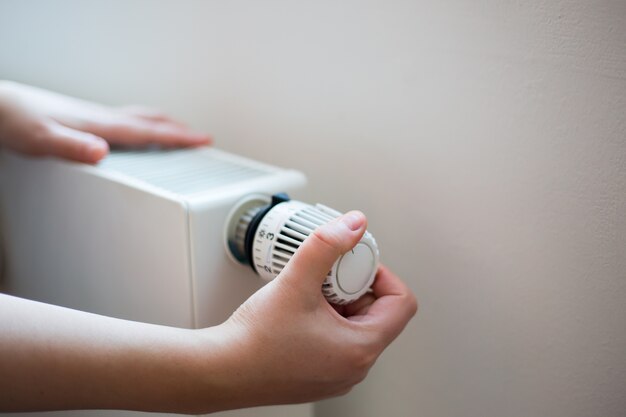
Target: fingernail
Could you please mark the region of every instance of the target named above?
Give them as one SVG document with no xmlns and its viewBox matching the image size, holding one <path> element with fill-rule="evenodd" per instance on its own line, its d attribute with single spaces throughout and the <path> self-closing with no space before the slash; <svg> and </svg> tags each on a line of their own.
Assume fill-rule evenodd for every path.
<svg viewBox="0 0 626 417">
<path fill-rule="evenodd" d="M 204 134 L 194 134 L 194 141 L 198 142 L 199 143 L 208 143 L 212 142 L 212 137 L 208 135 Z"/>
<path fill-rule="evenodd" d="M 212 142 L 211 137 L 211 136 L 203 134 L 188 132 L 190 133 L 186 133 L 186 138 L 190 143 L 195 144 L 208 144 Z"/>
<path fill-rule="evenodd" d="M 104 141 L 95 141 L 86 145 L 86 150 L 87 158 L 92 161 L 97 161 L 104 157 L 108 151 L 108 144 Z"/>
<path fill-rule="evenodd" d="M 365 217 L 362 212 L 356 211 L 352 211 L 342 216 L 341 220 L 350 230 L 355 231 L 359 230 L 363 225 L 365 221 Z"/>
</svg>

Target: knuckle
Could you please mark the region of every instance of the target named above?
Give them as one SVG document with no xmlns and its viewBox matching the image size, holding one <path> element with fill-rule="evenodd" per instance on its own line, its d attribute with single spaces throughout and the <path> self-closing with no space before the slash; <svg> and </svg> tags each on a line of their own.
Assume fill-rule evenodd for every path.
<svg viewBox="0 0 626 417">
<path fill-rule="evenodd" d="M 51 142 L 53 135 L 52 129 L 45 123 L 38 121 L 34 121 L 31 125 L 29 129 L 30 133 L 29 138 L 29 153 L 33 155 L 42 155 L 47 152 Z"/>
<path fill-rule="evenodd" d="M 365 380 L 369 372 L 369 368 L 367 369 L 360 370 L 358 371 L 354 371 L 349 377 L 344 380 L 344 385 L 347 389 L 348 392 L 355 386 L 359 384 Z"/>
<path fill-rule="evenodd" d="M 333 386 L 339 389 L 343 387 L 349 388 L 359 383 L 364 380 L 375 361 L 378 356 L 374 348 L 367 348 L 363 346 L 351 346 L 343 351 L 341 355 L 336 357 L 332 369 L 331 375 L 327 375 Z"/>
<path fill-rule="evenodd" d="M 336 396 L 342 396 L 346 395 L 352 391 L 353 387 L 354 386 L 346 386 L 348 387 L 343 387 L 336 392 Z"/>
<path fill-rule="evenodd" d="M 375 362 L 378 356 L 378 350 L 375 345 L 363 344 L 364 345 L 357 346 L 350 350 L 348 361 L 352 375 L 360 375 L 367 372 Z"/>
<path fill-rule="evenodd" d="M 354 385 L 356 385 L 364 381 L 366 378 L 369 372 L 369 367 L 368 369 L 361 372 L 355 375 L 355 379 L 354 380 L 353 379 Z"/>
<path fill-rule="evenodd" d="M 328 230 L 329 228 L 323 226 L 318 228 L 312 233 L 310 237 L 314 239 L 320 243 L 329 247 L 333 249 L 337 247 L 339 242 L 336 235 Z"/>
<path fill-rule="evenodd" d="M 327 225 L 319 227 L 308 237 L 319 246 L 326 247 L 338 256 L 348 250 L 348 244 L 334 228 Z"/>
<path fill-rule="evenodd" d="M 406 303 L 408 310 L 410 318 L 411 317 L 415 316 L 419 309 L 419 305 L 416 297 L 413 293 L 409 293 L 406 297 L 407 298 Z"/>
<path fill-rule="evenodd" d="M 31 126 L 31 130 L 33 139 L 36 140 L 41 141 L 49 139 L 52 132 L 49 126 L 45 123 L 38 121 L 34 121 Z"/>
</svg>

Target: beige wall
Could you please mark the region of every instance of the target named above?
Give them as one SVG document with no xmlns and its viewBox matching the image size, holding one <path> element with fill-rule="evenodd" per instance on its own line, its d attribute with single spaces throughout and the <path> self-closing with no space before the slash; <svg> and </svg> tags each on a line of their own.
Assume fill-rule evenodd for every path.
<svg viewBox="0 0 626 417">
<path fill-rule="evenodd" d="M 0 1 L 0 76 L 110 103 L 142 102 L 161 107 L 197 126 L 215 133 L 220 147 L 271 162 L 304 170 L 311 181 L 311 198 L 342 209 L 364 209 L 381 247 L 383 260 L 407 280 L 421 301 L 421 311 L 398 341 L 382 356 L 367 380 L 346 397 L 321 403 L 319 416 L 552 416 L 623 416 L 626 403 L 626 4 L 622 1 L 354 1 L 283 2 L 273 1 Z"/>
</svg>

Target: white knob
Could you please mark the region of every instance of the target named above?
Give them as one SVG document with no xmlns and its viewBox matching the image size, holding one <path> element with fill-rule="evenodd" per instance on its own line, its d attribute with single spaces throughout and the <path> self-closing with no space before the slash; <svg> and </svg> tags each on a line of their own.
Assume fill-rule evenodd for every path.
<svg viewBox="0 0 626 417">
<path fill-rule="evenodd" d="M 321 204 L 314 206 L 299 201 L 289 200 L 284 194 L 273 198 L 272 203 L 262 207 L 249 207 L 232 211 L 241 217 L 230 221 L 237 224 L 228 228 L 232 231 L 228 245 L 237 260 L 249 263 L 256 272 L 265 280 L 271 280 L 277 276 L 302 244 L 314 230 L 342 214 Z M 368 291 L 375 278 L 379 262 L 379 252 L 378 247 L 372 235 L 367 231 L 355 247 L 337 260 L 329 272 L 322 286 L 322 292 L 332 304 L 346 304 L 359 298 Z"/>
</svg>

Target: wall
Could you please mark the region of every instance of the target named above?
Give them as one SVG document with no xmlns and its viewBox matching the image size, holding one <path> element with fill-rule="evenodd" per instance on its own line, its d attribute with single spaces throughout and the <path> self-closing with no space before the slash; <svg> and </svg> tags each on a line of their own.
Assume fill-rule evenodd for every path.
<svg viewBox="0 0 626 417">
<path fill-rule="evenodd" d="M 394 345 L 382 356 L 366 381 L 346 397 L 319 404 L 319 416 L 623 416 L 626 405 L 626 35 L 626 3 L 619 1 L 429 1 L 258 2 L 250 1 L 4 1 L 0 1 L 0 76 L 112 104 L 139 102 L 163 108 L 198 127 L 215 133 L 219 147 L 271 162 L 304 170 L 311 182 L 311 198 L 342 209 L 359 208 L 365 211 L 382 250 L 383 259 L 409 283 L 421 301 L 420 313 Z"/>
</svg>

